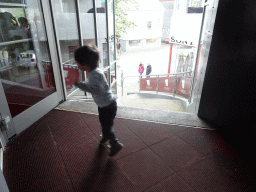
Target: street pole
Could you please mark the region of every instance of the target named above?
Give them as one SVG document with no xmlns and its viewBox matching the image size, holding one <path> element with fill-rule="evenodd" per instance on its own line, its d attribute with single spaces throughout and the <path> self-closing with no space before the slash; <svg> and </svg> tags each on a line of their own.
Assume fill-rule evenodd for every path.
<svg viewBox="0 0 256 192">
<path fill-rule="evenodd" d="M 170 48 L 169 61 L 168 70 L 168 74 L 170 74 L 171 58 L 172 56 L 172 51 L 173 43 L 170 44 Z M 168 76 L 169 78 L 169 75 Z"/>
</svg>

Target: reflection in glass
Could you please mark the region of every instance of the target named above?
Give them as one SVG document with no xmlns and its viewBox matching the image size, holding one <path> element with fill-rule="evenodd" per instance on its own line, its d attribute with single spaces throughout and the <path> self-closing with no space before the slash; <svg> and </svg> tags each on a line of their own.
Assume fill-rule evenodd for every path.
<svg viewBox="0 0 256 192">
<path fill-rule="evenodd" d="M 75 83 L 79 80 L 78 74 L 83 72 L 78 70 L 77 66 L 74 60 L 74 51 L 80 46 L 79 41 L 78 30 L 76 10 L 75 4 L 75 0 L 51 0 L 55 25 L 55 26 L 59 43 L 60 52 L 61 52 L 62 63 L 65 79 L 66 89 L 68 94 L 75 90 Z M 80 79 L 82 76 L 80 74 Z"/>
<path fill-rule="evenodd" d="M 5 3 L 5 7 L 0 7 L 0 76 L 11 113 L 13 117 L 17 115 L 28 108 L 46 97 L 56 91 L 51 61 L 42 13 L 40 5 L 38 1 L 26 0 L 27 4 L 14 7 Z M 7 3 L 24 3 L 24 1 L 3 1 Z"/>
</svg>

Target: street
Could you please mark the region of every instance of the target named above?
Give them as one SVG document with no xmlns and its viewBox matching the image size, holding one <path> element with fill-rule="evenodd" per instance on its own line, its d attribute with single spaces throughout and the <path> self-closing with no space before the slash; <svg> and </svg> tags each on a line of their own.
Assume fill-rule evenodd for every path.
<svg viewBox="0 0 256 192">
<path fill-rule="evenodd" d="M 148 63 L 150 63 L 152 67 L 152 71 L 151 75 L 165 74 L 169 73 L 168 72 L 170 45 L 162 43 L 162 46 L 158 48 L 145 49 L 133 51 L 126 52 L 122 52 L 121 55 L 117 55 L 117 74 L 118 96 L 122 95 L 122 87 L 121 81 L 123 76 L 124 80 L 125 78 L 123 90 L 125 96 L 127 92 L 139 92 L 139 77 L 138 68 L 141 61 L 144 65 L 144 71 L 143 75 L 146 75 L 146 68 Z"/>
<path fill-rule="evenodd" d="M 143 75 L 146 75 L 146 67 L 148 63 L 150 63 L 152 67 L 152 71 L 151 75 L 166 74 L 168 73 L 169 56 L 170 50 L 170 46 L 171 45 L 162 43 L 162 46 L 158 48 L 153 48 L 149 49 L 132 51 L 126 52 L 122 52 L 120 56 L 118 54 L 118 61 L 117 65 L 119 65 L 121 70 L 123 71 L 123 75 L 124 77 L 129 76 L 137 76 L 139 75 L 138 70 L 139 64 L 141 61 L 144 65 L 145 70 L 144 71 Z"/>
</svg>

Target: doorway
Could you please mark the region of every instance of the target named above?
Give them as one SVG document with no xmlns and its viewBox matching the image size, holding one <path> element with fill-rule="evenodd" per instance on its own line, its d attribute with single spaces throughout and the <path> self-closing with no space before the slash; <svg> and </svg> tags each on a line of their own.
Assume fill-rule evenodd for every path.
<svg viewBox="0 0 256 192">
<path fill-rule="evenodd" d="M 8 119 L 8 125 L 3 132 L 4 137 L 6 141 L 15 135 L 20 133 L 56 106 L 62 98 L 62 89 L 60 86 L 60 81 L 57 63 L 58 63 L 57 56 L 54 49 L 54 39 L 52 35 L 50 20 L 45 20 L 44 18 L 49 18 L 50 14 L 47 10 L 48 4 L 39 0 L 21 0 L 17 1 L 5 1 L 5 3 L 0 3 L 0 95 L 1 99 L 0 104 L 1 119 Z"/>
</svg>

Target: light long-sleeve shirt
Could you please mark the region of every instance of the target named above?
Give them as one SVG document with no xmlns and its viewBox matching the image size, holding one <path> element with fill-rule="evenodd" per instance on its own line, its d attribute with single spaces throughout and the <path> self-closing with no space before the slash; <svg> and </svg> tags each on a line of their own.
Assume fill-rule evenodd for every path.
<svg viewBox="0 0 256 192">
<path fill-rule="evenodd" d="M 111 104 L 111 103 L 114 99 L 112 92 L 108 84 L 105 76 L 102 70 L 98 68 L 95 69 L 89 72 L 89 74 L 88 81 L 84 82 L 79 82 L 77 85 L 77 87 L 84 91 L 89 92 L 91 93 L 95 103 L 100 107 L 105 107 Z"/>
</svg>

